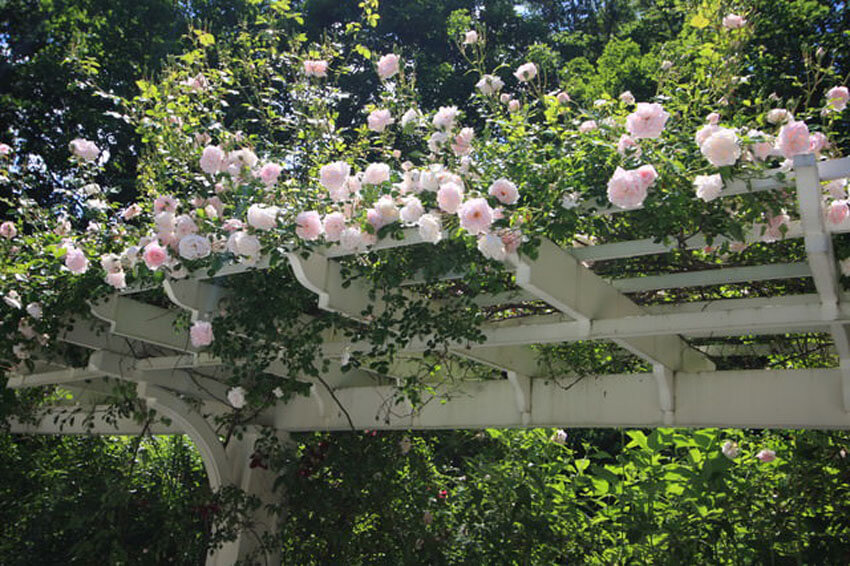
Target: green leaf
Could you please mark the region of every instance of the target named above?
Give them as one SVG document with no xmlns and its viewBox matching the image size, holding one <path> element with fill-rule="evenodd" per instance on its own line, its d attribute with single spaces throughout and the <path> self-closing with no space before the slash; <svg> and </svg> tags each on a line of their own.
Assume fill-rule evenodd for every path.
<svg viewBox="0 0 850 566">
<path fill-rule="evenodd" d="M 710 24 L 710 21 L 701 14 L 699 13 L 692 17 L 689 23 L 693 27 L 698 29 L 702 29 L 706 27 Z"/>
</svg>

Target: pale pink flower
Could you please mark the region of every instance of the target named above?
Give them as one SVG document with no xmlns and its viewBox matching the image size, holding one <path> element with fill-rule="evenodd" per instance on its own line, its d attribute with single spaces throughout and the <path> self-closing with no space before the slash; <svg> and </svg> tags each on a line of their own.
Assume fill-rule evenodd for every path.
<svg viewBox="0 0 850 566">
<path fill-rule="evenodd" d="M 452 214 L 456 213 L 462 202 L 463 198 L 463 189 L 456 183 L 451 182 L 441 185 L 437 193 L 437 201 L 440 209 L 447 213 Z"/>
<path fill-rule="evenodd" d="M 319 213 L 315 211 L 306 211 L 298 214 L 296 218 L 296 224 L 295 233 L 301 238 L 309 241 L 316 240 L 321 234 L 323 229 L 321 219 Z"/>
<path fill-rule="evenodd" d="M 847 198 L 847 192 L 845 188 L 845 179 L 837 179 L 827 183 L 825 188 L 830 195 L 835 199 L 839 200 Z"/>
<path fill-rule="evenodd" d="M 626 121 L 626 129 L 634 139 L 641 139 L 646 138 L 653 139 L 658 138 L 661 134 L 669 117 L 669 113 L 665 111 L 661 105 L 657 103 L 649 103 L 639 102 L 635 111 L 627 116 Z"/>
<path fill-rule="evenodd" d="M 779 133 L 777 146 L 782 155 L 788 159 L 792 159 L 795 155 L 808 153 L 810 149 L 809 131 L 807 125 L 802 121 L 792 121 L 782 126 Z"/>
<path fill-rule="evenodd" d="M 776 455 L 774 451 L 767 449 L 763 449 L 757 453 L 756 458 L 760 460 L 761 462 L 766 463 L 771 462 L 776 459 Z"/>
<path fill-rule="evenodd" d="M 271 230 L 277 225 L 277 215 L 279 211 L 277 207 L 256 204 L 252 204 L 247 211 L 247 221 L 250 226 L 258 230 Z"/>
<path fill-rule="evenodd" d="M 821 132 L 815 132 L 810 134 L 809 139 L 809 152 L 816 154 L 820 154 L 823 149 L 827 149 L 829 147 L 829 143 L 825 135 Z"/>
<path fill-rule="evenodd" d="M 345 216 L 340 212 L 333 212 L 326 215 L 323 222 L 323 227 L 325 239 L 330 242 L 335 242 L 339 241 L 342 232 L 345 228 L 346 224 Z"/>
<path fill-rule="evenodd" d="M 610 202 L 616 206 L 625 209 L 637 208 L 642 204 L 647 194 L 647 186 L 638 174 L 636 170 L 631 170 L 627 171 L 618 166 L 608 183 L 608 197 Z"/>
<path fill-rule="evenodd" d="M 503 104 L 508 104 L 512 99 L 511 95 L 506 93 L 502 93 L 499 98 L 499 101 Z"/>
<path fill-rule="evenodd" d="M 720 119 L 720 115 L 716 112 L 711 112 L 711 113 L 707 115 L 706 120 L 709 124 L 713 125 L 717 125 Z"/>
<path fill-rule="evenodd" d="M 212 175 L 217 173 L 222 170 L 224 166 L 225 154 L 221 148 L 217 146 L 206 146 L 203 151 L 200 160 L 200 168 L 206 173 Z"/>
<path fill-rule="evenodd" d="M 439 131 L 433 133 L 430 137 L 428 141 L 428 146 L 429 150 L 433 153 L 439 153 L 448 140 L 448 133 Z"/>
<path fill-rule="evenodd" d="M 149 269 L 154 270 L 161 266 L 167 261 L 168 257 L 166 249 L 159 245 L 156 241 L 152 241 L 144 247 L 143 255 L 143 259 Z"/>
<path fill-rule="evenodd" d="M 847 202 L 843 200 L 837 200 L 832 202 L 826 210 L 826 217 L 829 222 L 836 225 L 841 223 L 850 213 L 850 209 Z"/>
<path fill-rule="evenodd" d="M 741 154 L 741 150 L 738 137 L 733 130 L 725 128 L 719 128 L 706 139 L 700 147 L 702 153 L 707 158 L 709 162 L 716 166 L 721 166 L 734 165 Z"/>
<path fill-rule="evenodd" d="M 85 273 L 88 269 L 88 260 L 83 252 L 77 248 L 72 246 L 67 248 L 65 259 L 65 265 L 72 273 L 79 274 Z"/>
<path fill-rule="evenodd" d="M 112 272 L 108 273 L 105 277 L 105 282 L 117 290 L 120 290 L 126 288 L 126 279 L 125 274 L 122 270 L 118 272 Z"/>
<path fill-rule="evenodd" d="M 738 29 L 743 27 L 747 22 L 744 18 L 740 16 L 733 13 L 730 13 L 724 17 L 722 22 L 724 27 L 727 29 Z"/>
<path fill-rule="evenodd" d="M 198 228 L 191 216 L 184 214 L 175 218 L 175 234 L 178 239 L 188 235 L 197 233 Z"/>
<path fill-rule="evenodd" d="M 581 123 L 578 129 L 579 132 L 583 134 L 597 129 L 598 126 L 595 120 L 588 120 Z"/>
<path fill-rule="evenodd" d="M 12 239 L 17 235 L 17 231 L 16 227 L 14 223 L 10 221 L 4 221 L 0 226 L 0 236 L 7 239 Z"/>
<path fill-rule="evenodd" d="M 467 127 L 461 130 L 455 137 L 452 145 L 452 149 L 456 155 L 461 156 L 468 155 L 471 151 L 471 143 L 474 136 L 474 129 Z"/>
<path fill-rule="evenodd" d="M 494 234 L 490 233 L 479 235 L 477 242 L 478 250 L 487 258 L 497 261 L 501 261 L 505 260 L 507 256 L 507 252 L 501 238 Z"/>
<path fill-rule="evenodd" d="M 373 208 L 369 208 L 366 212 L 366 217 L 367 221 L 373 228 L 376 234 L 386 223 L 380 214 L 377 210 Z"/>
<path fill-rule="evenodd" d="M 122 218 L 126 221 L 130 220 L 141 214 L 142 210 L 140 205 L 134 203 L 129 206 L 124 210 L 122 214 Z"/>
<path fill-rule="evenodd" d="M 305 74 L 308 76 L 323 78 L 327 76 L 328 62 L 324 60 L 305 60 L 303 64 Z"/>
<path fill-rule="evenodd" d="M 400 217 L 403 222 L 407 224 L 416 224 L 424 213 L 424 208 L 420 200 L 416 197 L 410 196 L 405 199 L 405 203 L 400 212 Z"/>
<path fill-rule="evenodd" d="M 764 133 L 758 130 L 751 130 L 747 133 L 748 137 L 758 140 L 761 139 L 765 141 L 757 141 L 752 144 L 751 151 L 756 158 L 762 161 L 766 160 L 772 153 L 774 148 L 771 138 Z"/>
<path fill-rule="evenodd" d="M 789 111 L 785 109 L 779 108 L 774 108 L 767 112 L 766 117 L 767 121 L 772 124 L 778 124 L 783 123 L 787 121 L 793 120 L 793 117 Z"/>
<path fill-rule="evenodd" d="M 16 290 L 11 290 L 2 297 L 5 303 L 12 308 L 17 309 L 21 309 L 22 307 L 21 298 L 19 294 Z"/>
<path fill-rule="evenodd" d="M 463 43 L 465 45 L 469 45 L 477 43 L 478 39 L 479 39 L 477 31 L 473 30 L 470 30 L 465 33 Z"/>
<path fill-rule="evenodd" d="M 435 244 L 439 242 L 442 238 L 442 231 L 441 222 L 439 216 L 431 213 L 421 215 L 417 222 L 419 235 L 423 241 Z"/>
<path fill-rule="evenodd" d="M 158 196 L 154 201 L 153 210 L 154 214 L 158 214 L 162 212 L 168 212 L 172 213 L 176 212 L 179 202 L 176 198 L 166 195 Z"/>
<path fill-rule="evenodd" d="M 373 131 L 380 133 L 384 131 L 388 125 L 394 123 L 394 121 L 389 110 L 385 109 L 378 109 L 373 111 L 368 115 L 367 120 L 368 128 Z"/>
<path fill-rule="evenodd" d="M 267 163 L 259 170 L 259 177 L 264 184 L 268 186 L 274 185 L 277 181 L 282 171 L 282 167 L 280 165 L 273 163 Z"/>
<path fill-rule="evenodd" d="M 439 108 L 439 109 L 433 118 L 433 125 L 439 129 L 448 130 L 453 128 L 459 112 L 456 106 L 444 106 Z"/>
<path fill-rule="evenodd" d="M 410 124 L 416 125 L 418 122 L 421 116 L 419 111 L 415 109 L 411 108 L 406 111 L 402 116 L 401 120 L 401 124 L 402 128 L 407 128 Z"/>
<path fill-rule="evenodd" d="M 222 228 L 226 231 L 231 233 L 244 228 L 244 224 L 241 220 L 232 218 L 227 220 L 222 224 Z"/>
<path fill-rule="evenodd" d="M 122 271 L 122 265 L 120 256 L 111 252 L 110 254 L 106 254 L 101 257 L 100 264 L 103 270 L 108 273 L 116 273 Z"/>
<path fill-rule="evenodd" d="M 76 138 L 70 142 L 69 147 L 70 150 L 73 155 L 85 161 L 91 161 L 97 158 L 100 152 L 99 148 L 91 141 L 80 138 Z"/>
<path fill-rule="evenodd" d="M 490 185 L 488 192 L 489 195 L 494 197 L 502 203 L 502 204 L 511 205 L 515 204 L 519 198 L 519 193 L 515 184 L 507 179 L 501 178 Z"/>
<path fill-rule="evenodd" d="M 732 441 L 726 440 L 722 446 L 721 451 L 725 457 L 733 461 L 738 455 L 739 451 L 737 443 Z"/>
<path fill-rule="evenodd" d="M 826 93 L 827 104 L 827 108 L 839 112 L 843 111 L 847 107 L 848 101 L 850 98 L 850 91 L 847 86 L 835 86 Z"/>
<path fill-rule="evenodd" d="M 371 163 L 366 169 L 363 176 L 362 184 L 375 185 L 390 181 L 390 170 L 388 165 L 384 163 Z"/>
<path fill-rule="evenodd" d="M 622 92 L 619 96 L 619 100 L 624 103 L 628 105 L 634 105 L 636 100 L 634 96 L 629 90 Z"/>
<path fill-rule="evenodd" d="M 244 407 L 246 401 L 245 397 L 246 393 L 244 389 L 240 385 L 229 390 L 227 394 L 228 402 L 236 409 L 240 409 Z"/>
<path fill-rule="evenodd" d="M 0 143 L 0 156 L 4 156 L 4 157 L 10 154 L 12 150 L 12 148 L 8 145 L 4 143 Z"/>
<path fill-rule="evenodd" d="M 515 72 L 514 71 L 514 76 L 521 82 L 527 82 L 533 79 L 537 74 L 537 68 L 535 64 L 530 62 L 528 62 L 519 66 Z"/>
<path fill-rule="evenodd" d="M 391 53 L 390 54 L 386 54 L 379 59 L 377 66 L 377 72 L 380 78 L 384 80 L 390 78 L 399 72 L 399 56 Z"/>
<path fill-rule="evenodd" d="M 201 348 L 210 345 L 213 341 L 214 337 L 212 324 L 207 321 L 195 321 L 190 330 L 190 338 L 192 345 L 196 348 Z"/>
<path fill-rule="evenodd" d="M 649 164 L 641 166 L 634 170 L 640 181 L 643 185 L 647 188 L 651 187 L 654 183 L 658 176 L 657 172 L 653 166 Z"/>
<path fill-rule="evenodd" d="M 204 258 L 210 255 L 212 247 L 211 243 L 207 237 L 195 234 L 191 234 L 180 239 L 178 247 L 180 256 L 188 260 L 194 260 Z"/>
<path fill-rule="evenodd" d="M 707 124 L 698 130 L 695 136 L 695 140 L 698 145 L 702 146 L 703 144 L 709 137 L 720 129 L 719 127 L 713 124 Z"/>
<path fill-rule="evenodd" d="M 337 161 L 321 167 L 319 172 L 320 176 L 320 184 L 331 192 L 336 192 L 345 187 L 346 181 L 350 173 L 350 167 L 345 161 Z"/>
<path fill-rule="evenodd" d="M 487 202 L 485 198 L 475 198 L 467 201 L 459 208 L 458 213 L 460 220 L 460 226 L 469 232 L 470 234 L 475 235 L 486 232 L 489 228 L 493 221 L 492 210 Z"/>
<path fill-rule="evenodd" d="M 244 231 L 235 231 L 229 237 L 227 243 L 227 250 L 237 256 L 247 258 L 246 263 L 254 263 L 259 257 L 261 249 L 261 245 L 258 238 Z"/>
<path fill-rule="evenodd" d="M 375 204 L 374 207 L 380 216 L 384 224 L 385 225 L 397 221 L 400 215 L 399 210 L 393 198 L 389 195 L 382 195 Z"/>
<path fill-rule="evenodd" d="M 560 91 L 556 96 L 557 101 L 561 105 L 565 105 L 571 101 L 571 99 L 568 93 L 563 91 Z"/>
<path fill-rule="evenodd" d="M 764 233 L 762 236 L 762 241 L 769 243 L 782 239 L 787 228 L 790 218 L 786 213 L 783 212 L 777 215 L 769 217 Z"/>
<path fill-rule="evenodd" d="M 488 96 L 494 95 L 500 91 L 504 85 L 503 81 L 498 76 L 486 74 L 476 83 L 476 86 L 483 95 Z"/>
<path fill-rule="evenodd" d="M 567 432 L 561 429 L 557 429 L 550 438 L 550 441 L 557 444 L 564 445 L 567 439 Z"/>
<path fill-rule="evenodd" d="M 363 235 L 359 227 L 353 226 L 344 229 L 340 235 L 340 246 L 347 251 L 358 251 L 363 245 Z"/>
<path fill-rule="evenodd" d="M 697 197 L 707 202 L 709 202 L 717 198 L 722 190 L 723 186 L 723 182 L 721 177 L 718 173 L 713 175 L 697 175 L 694 182 Z"/>
<path fill-rule="evenodd" d="M 41 303 L 35 302 L 31 302 L 26 307 L 26 312 L 33 318 L 37 320 L 41 319 L 43 315 L 43 311 Z"/>
<path fill-rule="evenodd" d="M 500 237 L 504 246 L 506 253 L 509 254 L 516 252 L 522 242 L 522 233 L 518 230 L 502 230 L 500 233 Z"/>
</svg>

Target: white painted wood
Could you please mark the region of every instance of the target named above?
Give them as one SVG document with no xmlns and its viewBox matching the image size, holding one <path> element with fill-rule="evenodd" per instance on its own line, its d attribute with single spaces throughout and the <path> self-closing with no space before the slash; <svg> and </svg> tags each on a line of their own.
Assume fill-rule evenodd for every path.
<svg viewBox="0 0 850 566">
<path fill-rule="evenodd" d="M 675 417 L 675 373 L 667 367 L 660 364 L 653 364 L 653 371 L 656 381 L 659 399 L 659 404 L 662 416 L 662 422 L 667 425 L 672 425 Z"/>
<path fill-rule="evenodd" d="M 23 375 L 13 375 L 8 378 L 7 387 L 11 389 L 21 389 L 21 388 L 64 384 L 99 378 L 103 376 L 102 372 L 91 370 L 87 368 L 69 368 L 61 370 Z"/>
<path fill-rule="evenodd" d="M 188 331 L 176 331 L 175 324 L 178 314 L 174 311 L 154 306 L 119 295 L 111 295 L 102 301 L 92 304 L 91 311 L 96 317 L 108 323 L 112 334 L 137 340 L 180 351 L 193 352 L 198 351 L 191 344 Z"/>
<path fill-rule="evenodd" d="M 807 263 L 789 263 L 739 267 L 722 267 L 717 269 L 611 280 L 612 285 L 623 293 L 643 292 L 664 289 L 696 287 L 733 283 L 811 277 L 811 270 Z"/>
<path fill-rule="evenodd" d="M 10 431 L 17 434 L 64 434 L 125 435 L 139 435 L 142 431 L 144 426 L 130 417 L 119 417 L 114 415 L 114 409 L 107 405 L 97 406 L 55 407 L 37 410 L 35 416 L 36 423 L 22 422 L 14 416 L 9 419 Z M 185 432 L 174 423 L 166 424 L 161 422 L 151 423 L 149 430 L 151 434 L 181 434 Z"/>
</svg>

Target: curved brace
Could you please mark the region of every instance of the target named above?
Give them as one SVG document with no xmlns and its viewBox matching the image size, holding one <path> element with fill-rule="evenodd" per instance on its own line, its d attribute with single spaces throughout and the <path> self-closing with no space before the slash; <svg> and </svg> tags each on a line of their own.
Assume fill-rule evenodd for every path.
<svg viewBox="0 0 850 566">
<path fill-rule="evenodd" d="M 507 371 L 507 377 L 514 390 L 517 409 L 521 415 L 523 424 L 526 425 L 530 423 L 531 419 L 531 393 L 532 382 L 530 378 L 512 371 Z"/>
<path fill-rule="evenodd" d="M 290 252 L 286 254 L 296 278 L 302 286 L 318 295 L 318 305 L 320 309 L 335 312 L 359 320 L 365 320 L 364 312 L 371 306 L 375 309 L 381 310 L 383 304 L 381 300 L 370 301 L 368 291 L 363 285 L 356 281 L 349 282 L 344 286 L 345 281 L 338 263 L 330 261 L 327 257 L 317 253 L 313 253 L 306 259 L 298 254 Z"/>
<path fill-rule="evenodd" d="M 674 384 L 675 373 L 669 368 L 660 364 L 653 364 L 653 372 L 655 376 L 658 390 L 660 407 L 661 408 L 663 424 L 668 425 L 673 424 L 675 409 L 675 382 Z"/>
<path fill-rule="evenodd" d="M 201 454 L 212 490 L 218 490 L 224 485 L 233 483 L 231 470 L 223 447 L 218 437 L 205 419 L 198 413 L 173 395 L 158 387 L 142 382 L 137 385 L 137 393 L 139 397 L 144 399 L 149 407 L 162 413 L 177 424 L 192 440 Z"/>
<path fill-rule="evenodd" d="M 190 312 L 192 321 L 201 320 L 206 320 L 218 309 L 219 304 L 226 294 L 225 290 L 218 286 L 194 279 L 173 280 L 167 279 L 163 283 L 163 287 L 169 299 L 177 306 Z"/>
</svg>

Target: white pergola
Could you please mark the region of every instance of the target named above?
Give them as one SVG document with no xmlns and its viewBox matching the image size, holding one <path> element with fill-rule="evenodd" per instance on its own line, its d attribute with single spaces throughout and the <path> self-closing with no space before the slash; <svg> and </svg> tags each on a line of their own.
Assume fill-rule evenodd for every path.
<svg viewBox="0 0 850 566">
<path fill-rule="evenodd" d="M 282 437 L 294 431 L 361 429 L 444 429 L 494 427 L 545 427 L 678 426 L 846 428 L 850 423 L 850 304 L 840 288 L 831 234 L 850 232 L 850 217 L 837 226 L 824 223 L 821 181 L 850 177 L 850 158 L 816 162 L 814 155 L 796 156 L 793 171 L 785 177 L 774 171 L 760 179 L 727 182 L 720 198 L 751 192 L 796 188 L 800 220 L 791 222 L 785 238 L 804 238 L 807 261 L 607 280 L 594 273 L 587 262 L 666 253 L 678 245 L 645 239 L 566 249 L 544 240 L 536 260 L 514 254 L 505 263 L 515 273 L 516 291 L 476 299 L 482 307 L 536 300 L 550 306 L 552 313 L 489 322 L 482 328 L 487 340 L 481 345 L 454 344 L 450 353 L 502 371 L 503 379 L 452 383 L 448 403 L 428 403 L 414 411 L 387 412 L 385 407 L 397 389 L 392 380 L 426 348 L 424 341 L 411 343 L 385 377 L 366 370 L 341 371 L 339 360 L 349 343 L 329 332 L 324 338 L 324 354 L 336 362 L 321 381 L 309 379 L 310 395 L 282 402 L 256 416 L 253 426 L 274 428 Z M 231 439 L 226 447 L 213 426 L 213 418 L 228 412 L 222 362 L 191 347 L 187 331 L 175 331 L 175 321 L 182 309 L 194 320 L 209 318 L 228 291 L 215 282 L 250 268 L 236 263 L 218 272 L 214 279 L 194 278 L 164 282 L 172 310 L 144 303 L 128 291 L 91 306 L 95 322 L 79 324 L 62 336 L 63 341 L 92 350 L 87 369 L 69 368 L 41 361 L 34 372 L 12 376 L 7 384 L 11 389 L 56 384 L 73 393 L 72 402 L 44 410 L 39 424 L 11 423 L 13 433 L 138 434 L 143 427 L 128 417 L 115 419 L 107 403 L 117 382 L 132 382 L 142 402 L 171 421 L 150 426 L 149 433 L 188 433 L 200 450 L 213 489 L 233 483 L 270 501 L 272 480 L 263 469 L 247 466 L 259 430 L 250 429 L 242 440 Z M 532 345 L 608 339 L 652 364 L 652 373 L 588 376 L 571 381 L 569 388 L 543 371 Z M 771 354 L 770 344 L 742 345 L 737 337 L 829 332 L 840 366 L 824 369 L 716 371 L 712 357 Z M 339 259 L 349 254 L 334 246 L 304 258 L 294 253 L 287 256 L 299 282 L 318 296 L 319 307 L 357 320 L 370 302 L 365 286 L 356 280 L 345 286 Z M 641 306 L 628 297 L 632 293 L 733 283 L 811 278 L 817 293 Z M 212 554 L 207 564 L 230 564 L 255 546 L 253 540 L 243 537 Z M 373 249 L 425 244 L 412 232 L 402 241 L 382 240 Z M 688 249 L 704 248 L 707 239 L 697 234 L 685 242 Z M 275 362 L 265 371 L 287 377 L 282 365 Z M 270 529 L 275 517 L 257 518 Z M 761 234 L 751 233 L 748 242 L 760 242 Z"/>
</svg>

